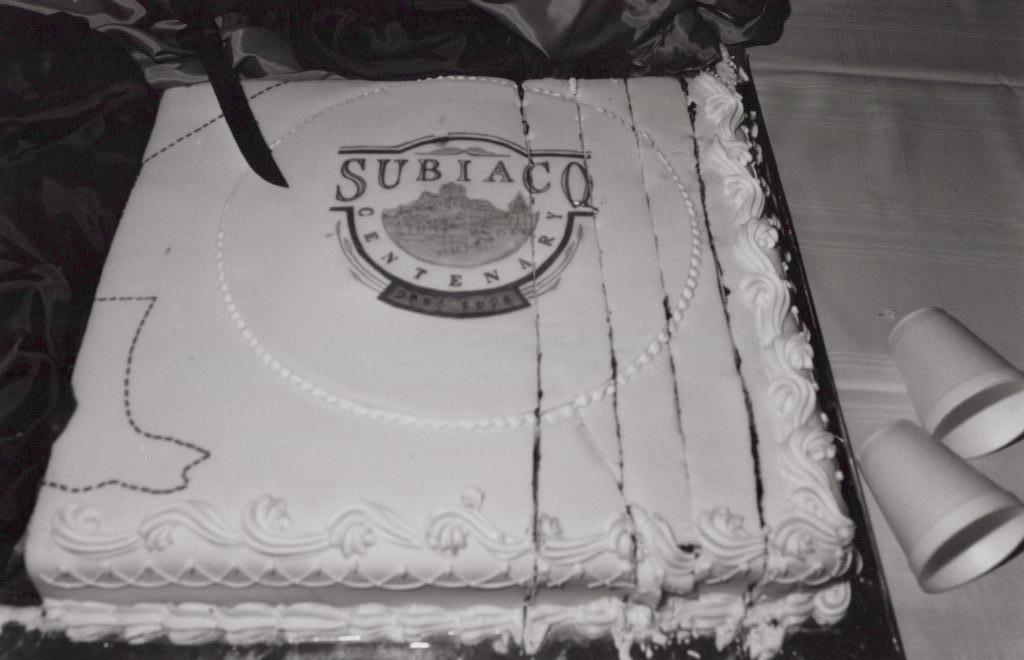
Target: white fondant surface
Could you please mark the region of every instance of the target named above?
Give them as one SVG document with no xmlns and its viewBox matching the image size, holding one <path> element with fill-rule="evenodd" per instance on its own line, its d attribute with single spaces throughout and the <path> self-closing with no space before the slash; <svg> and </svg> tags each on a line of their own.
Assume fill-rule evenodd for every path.
<svg viewBox="0 0 1024 660">
<path fill-rule="evenodd" d="M 763 313 L 765 296 L 744 293 L 752 280 L 783 293 L 786 286 L 752 175 L 737 96 L 728 84 L 704 74 L 685 86 L 668 79 L 525 82 L 459 78 L 400 83 L 326 81 L 250 86 L 253 108 L 291 187 L 283 191 L 253 176 L 241 159 L 206 85 L 166 92 L 142 170 L 108 260 L 74 377 L 79 409 L 57 444 L 29 531 L 27 561 L 31 576 L 69 631 L 102 629 L 69 620 L 114 619 L 103 631 L 146 639 L 166 633 L 186 602 L 216 603 L 222 609 L 179 641 L 288 639 L 284 629 L 307 622 L 304 602 L 328 604 L 314 630 L 367 629 L 369 638 L 410 639 L 448 631 L 455 616 L 465 641 L 498 636 L 535 649 L 549 633 L 651 640 L 679 634 L 716 634 L 723 644 L 772 604 L 793 621 L 841 616 L 851 530 L 838 502 L 798 320 Z M 263 624 L 230 633 L 239 612 Z"/>
</svg>

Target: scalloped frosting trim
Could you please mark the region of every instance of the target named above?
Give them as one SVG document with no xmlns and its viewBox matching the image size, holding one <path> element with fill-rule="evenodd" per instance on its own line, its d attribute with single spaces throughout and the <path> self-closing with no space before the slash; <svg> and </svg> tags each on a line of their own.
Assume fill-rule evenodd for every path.
<svg viewBox="0 0 1024 660">
<path fill-rule="evenodd" d="M 611 598 L 602 598 L 580 605 L 531 604 L 527 606 L 523 645 L 524 649 L 529 655 L 543 648 L 544 643 L 552 639 L 595 640 L 611 637 L 618 648 L 620 657 L 631 657 L 629 651 L 634 644 L 647 649 L 665 645 L 673 641 L 685 641 L 694 637 L 714 636 L 717 649 L 721 650 L 734 641 L 742 628 L 747 609 L 743 597 L 733 594 L 717 593 L 691 598 L 670 597 L 657 608 L 640 603 Z"/>
<path fill-rule="evenodd" d="M 63 588 L 98 587 L 102 588 L 179 586 L 244 588 L 255 585 L 320 587 L 338 585 L 355 588 L 402 590 L 425 587 L 493 589 L 529 585 L 533 577 L 529 570 L 515 570 L 513 563 L 533 555 L 533 539 L 528 529 L 508 535 L 481 511 L 484 493 L 471 486 L 463 492 L 461 507 L 442 508 L 434 512 L 422 527 L 412 525 L 396 511 L 379 503 L 363 502 L 339 511 L 316 530 L 294 530 L 286 500 L 266 494 L 244 505 L 238 523 L 230 523 L 210 504 L 197 500 L 179 501 L 144 515 L 134 531 L 105 532 L 99 510 L 77 502 L 68 503 L 53 516 L 52 541 L 69 554 L 91 560 L 78 567 L 59 566 L 54 574 L 38 576 L 49 584 Z M 369 574 L 360 568 L 361 558 L 395 548 L 411 552 L 427 551 L 438 557 L 435 571 L 417 574 L 397 561 L 389 574 Z M 164 553 L 183 540 L 187 545 L 197 540 L 238 554 L 246 550 L 264 559 L 223 561 L 223 555 L 202 562 L 176 554 L 173 568 Z M 460 576 L 454 560 L 471 543 L 492 558 L 486 575 Z M 327 554 L 340 555 L 342 560 L 311 566 L 302 559 Z M 112 558 L 128 556 L 123 562 L 111 562 Z M 131 560 L 141 555 L 143 562 Z"/>
<path fill-rule="evenodd" d="M 470 645 L 490 641 L 498 652 L 506 652 L 510 643 L 519 644 L 528 655 L 538 652 L 548 642 L 559 639 L 592 640 L 612 637 L 623 655 L 635 644 L 648 647 L 699 636 L 714 636 L 719 649 L 731 643 L 742 628 L 747 609 L 741 596 L 716 594 L 690 599 L 674 598 L 659 609 L 610 597 L 598 598 L 580 605 L 532 604 L 524 607 L 476 606 L 461 609 L 416 605 L 399 607 L 372 604 L 344 607 L 315 603 L 272 605 L 256 602 L 225 606 L 196 603 L 136 603 L 121 605 L 91 601 L 45 599 L 42 608 L 0 608 L 0 619 L 47 632 L 63 632 L 74 642 L 94 642 L 120 638 L 134 645 L 164 639 L 181 646 L 220 643 L 242 645 L 313 642 L 358 643 L 386 642 L 405 644 L 419 641 L 438 640 Z"/>
<path fill-rule="evenodd" d="M 633 505 L 633 516 L 620 515 L 610 520 L 604 529 L 588 536 L 566 537 L 557 519 L 545 515 L 536 549 L 529 528 L 512 532 L 500 528 L 483 511 L 484 493 L 472 485 L 464 490 L 460 506 L 439 508 L 421 525 L 414 525 L 396 511 L 379 503 L 363 502 L 338 511 L 318 529 L 294 529 L 286 500 L 266 494 L 244 505 L 237 523 L 230 523 L 214 506 L 199 500 L 180 500 L 145 514 L 133 530 L 106 530 L 99 510 L 74 500 L 55 513 L 50 534 L 55 545 L 82 562 L 62 561 L 36 576 L 50 585 L 64 589 L 177 586 L 246 588 L 254 585 L 319 587 L 332 586 L 402 590 L 424 587 L 495 589 L 533 584 L 558 587 L 573 579 L 592 587 L 628 588 L 644 601 L 657 602 L 663 593 L 688 594 L 701 582 L 715 584 L 743 576 L 754 583 L 765 567 L 763 538 L 745 529 L 743 518 L 722 507 L 700 514 L 696 527 L 700 547 L 684 551 L 664 518 Z M 359 568 L 362 558 L 394 550 L 431 553 L 436 559 L 434 572 L 416 574 L 398 563 L 389 575 L 368 575 Z M 458 556 L 470 546 L 490 559 L 484 575 L 464 576 L 458 572 Z M 225 549 L 205 562 L 169 551 L 180 544 L 190 549 L 197 542 Z M 558 583 L 550 577 L 552 567 L 566 568 Z M 224 551 L 239 558 L 245 551 L 247 558 L 224 562 Z M 320 556 L 334 557 L 327 562 L 307 561 Z M 521 568 L 524 564 L 535 565 L 536 573 Z M 608 568 L 607 556 L 618 560 Z M 634 564 L 633 541 L 638 545 Z"/>
<path fill-rule="evenodd" d="M 779 236 L 779 220 L 765 215 L 765 184 L 755 173 L 752 146 L 740 95 L 714 76 L 704 72 L 689 84 L 703 97 L 704 110 L 714 123 L 714 133 L 703 148 L 702 163 L 722 176 L 725 198 L 734 211 L 736 241 L 732 247 L 734 257 L 745 273 L 740 280 L 738 295 L 750 313 L 770 383 L 764 394 L 776 416 L 784 448 L 778 466 L 788 485 L 786 500 L 790 506 L 789 515 L 767 532 L 769 553 L 764 583 L 823 584 L 845 573 L 851 565 L 854 526 L 834 494 L 833 437 L 825 428 L 817 401 L 817 386 L 813 379 L 812 362 L 813 352 L 808 333 L 791 302 L 788 283 L 780 273 L 775 261 Z M 731 81 L 735 73 L 725 62 L 718 69 L 719 76 Z"/>
<path fill-rule="evenodd" d="M 779 653 L 787 631 L 809 620 L 827 626 L 841 619 L 850 603 L 851 589 L 846 581 L 813 591 L 797 593 L 748 605 L 740 595 L 722 593 L 704 594 L 696 598 L 671 597 L 657 608 L 605 596 L 579 605 L 531 604 L 524 608 L 480 605 L 462 609 L 417 605 L 398 607 L 370 603 L 346 608 L 311 602 L 282 605 L 250 603 L 222 606 L 199 603 L 133 603 L 128 605 L 46 598 L 43 607 L 0 607 L 0 620 L 47 632 L 62 632 L 75 642 L 93 642 L 116 638 L 135 644 L 165 638 L 174 644 L 193 645 L 221 642 L 236 645 L 314 642 L 389 642 L 401 644 L 436 639 L 471 645 L 489 641 L 502 653 L 510 643 L 522 644 L 524 652 L 534 655 L 551 639 L 593 640 L 612 637 L 624 658 L 634 644 L 649 648 L 698 636 L 713 636 L 719 651 L 740 637 L 750 658 L 766 659 Z"/>
<path fill-rule="evenodd" d="M 435 606 L 414 605 L 399 607 L 376 604 L 342 607 L 313 603 L 274 605 L 255 603 L 221 606 L 199 603 L 141 603 L 122 605 L 85 601 L 46 599 L 37 626 L 44 631 L 62 631 L 74 642 L 88 642 L 119 638 L 131 643 L 142 643 L 163 638 L 175 644 L 194 645 L 216 642 L 243 645 L 267 643 L 336 642 L 386 642 L 403 643 L 442 637 L 465 644 L 519 640 L 522 635 L 522 608 L 478 606 L 457 610 Z"/>
<path fill-rule="evenodd" d="M 524 89 L 590 108 L 636 134 L 644 146 L 652 149 L 678 191 L 687 213 L 692 238 L 689 269 L 682 293 L 674 303 L 668 321 L 648 342 L 644 349 L 630 361 L 624 361 L 616 377 L 596 385 L 568 400 L 556 403 L 541 411 L 539 419 L 534 411 L 521 411 L 483 417 L 451 419 L 424 416 L 380 407 L 332 392 L 325 386 L 314 382 L 283 362 L 263 344 L 239 309 L 233 296 L 224 257 L 228 237 L 227 212 L 237 194 L 242 178 L 232 187 L 221 214 L 215 244 L 217 284 L 228 318 L 263 365 L 301 391 L 344 412 L 369 419 L 406 426 L 436 430 L 470 431 L 524 427 L 571 418 L 581 410 L 600 402 L 634 379 L 645 366 L 655 360 L 676 334 L 697 286 L 702 255 L 703 231 L 693 199 L 668 157 L 658 146 L 649 134 L 608 109 L 585 103 L 574 96 L 532 87 Z M 320 110 L 300 122 L 270 144 L 272 150 L 292 134 L 322 115 L 345 105 L 392 89 L 392 85 L 380 85 L 349 97 Z M 408 82 L 403 84 L 425 84 L 437 81 L 465 81 L 517 87 L 514 83 L 502 79 L 459 76 L 449 76 Z"/>
</svg>

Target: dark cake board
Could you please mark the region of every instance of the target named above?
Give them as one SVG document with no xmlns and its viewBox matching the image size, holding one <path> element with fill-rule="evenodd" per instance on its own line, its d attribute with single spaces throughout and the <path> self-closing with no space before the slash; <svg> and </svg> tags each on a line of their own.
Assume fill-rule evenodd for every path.
<svg viewBox="0 0 1024 660">
<path fill-rule="evenodd" d="M 852 601 L 846 616 L 837 624 L 822 628 L 810 622 L 787 638 L 779 657 L 792 660 L 817 658 L 842 659 L 870 659 L 904 658 L 893 607 L 889 597 L 867 511 L 863 489 L 846 442 L 836 442 L 836 460 L 842 475 L 842 494 L 856 527 L 854 546 L 860 558 L 851 577 Z M 217 643 L 194 646 L 176 646 L 164 641 L 135 645 L 120 641 L 76 643 L 59 634 L 46 634 L 9 623 L 0 632 L 0 658 L 73 658 L 210 659 L 228 657 L 243 657 L 252 660 L 287 657 L 292 658 L 488 658 L 521 657 L 514 651 L 510 654 L 498 653 L 490 643 L 468 646 L 433 640 L 425 649 L 394 643 L 354 644 L 350 642 L 284 645 L 231 646 Z M 753 117 L 759 131 L 753 138 L 762 153 L 759 175 L 769 183 L 770 191 L 766 211 L 781 221 L 780 251 L 789 255 L 787 276 L 795 286 L 791 293 L 802 320 L 810 331 L 819 388 L 819 404 L 829 419 L 828 430 L 839 438 L 847 437 L 837 393 L 797 241 L 746 53 L 741 50 L 731 53 L 747 78 L 738 85 L 748 114 Z M 631 651 L 632 658 L 675 658 L 699 660 L 743 658 L 748 657 L 738 641 L 718 651 L 712 639 L 705 637 L 649 649 L 634 646 Z M 569 641 L 546 644 L 540 657 L 572 659 L 615 658 L 620 654 L 613 642 L 607 641 L 580 643 Z M 40 601 L 21 564 L 8 568 L 6 579 L 0 585 L 0 605 L 35 605 Z"/>
</svg>

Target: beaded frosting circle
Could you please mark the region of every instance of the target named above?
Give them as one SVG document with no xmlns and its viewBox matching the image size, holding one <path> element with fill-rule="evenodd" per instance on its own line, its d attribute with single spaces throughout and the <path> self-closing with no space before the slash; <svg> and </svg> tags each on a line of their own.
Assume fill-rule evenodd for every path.
<svg viewBox="0 0 1024 660">
<path fill-rule="evenodd" d="M 480 416 L 447 417 L 417 414 L 380 404 L 369 399 L 334 391 L 330 385 L 311 376 L 269 347 L 260 331 L 245 315 L 234 290 L 231 267 L 225 263 L 225 256 L 231 249 L 233 236 L 229 213 L 238 199 L 243 182 L 255 175 L 248 171 L 238 179 L 224 204 L 216 237 L 215 252 L 217 284 L 227 316 L 261 365 L 305 394 L 327 405 L 353 415 L 400 425 L 437 430 L 471 430 L 519 427 L 571 418 L 584 409 L 606 399 L 635 378 L 646 366 L 658 358 L 677 334 L 685 312 L 693 298 L 699 278 L 704 232 L 694 201 L 668 156 L 648 133 L 607 108 L 587 103 L 571 95 L 527 86 L 525 91 L 541 94 L 594 111 L 615 125 L 633 133 L 644 147 L 650 149 L 678 192 L 689 228 L 690 248 L 687 275 L 680 294 L 667 308 L 667 321 L 659 328 L 654 329 L 644 347 L 629 360 L 618 360 L 616 371 L 611 378 L 581 388 L 573 395 L 538 410 L 517 410 Z M 393 90 L 393 85 L 383 84 L 369 88 L 322 109 L 299 122 L 270 144 L 275 151 L 320 119 L 349 105 L 374 98 Z M 467 77 L 444 77 L 401 84 L 429 85 L 436 81 L 474 82 L 515 87 L 514 83 L 498 79 Z M 531 149 L 530 135 L 526 135 L 527 150 Z"/>
</svg>

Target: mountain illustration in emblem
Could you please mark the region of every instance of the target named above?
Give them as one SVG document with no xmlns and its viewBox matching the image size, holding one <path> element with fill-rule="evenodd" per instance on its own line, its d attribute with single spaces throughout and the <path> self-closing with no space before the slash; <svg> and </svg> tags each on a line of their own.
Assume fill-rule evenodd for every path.
<svg viewBox="0 0 1024 660">
<path fill-rule="evenodd" d="M 515 252 L 528 240 L 537 224 L 539 212 L 531 212 L 530 206 L 520 190 L 503 211 L 488 200 L 468 197 L 464 186 L 450 182 L 442 185 L 437 193 L 423 191 L 418 199 L 393 209 L 383 210 L 381 217 L 384 228 L 391 240 L 407 253 L 427 263 L 450 267 L 475 267 L 495 262 Z"/>
</svg>

